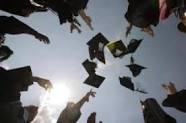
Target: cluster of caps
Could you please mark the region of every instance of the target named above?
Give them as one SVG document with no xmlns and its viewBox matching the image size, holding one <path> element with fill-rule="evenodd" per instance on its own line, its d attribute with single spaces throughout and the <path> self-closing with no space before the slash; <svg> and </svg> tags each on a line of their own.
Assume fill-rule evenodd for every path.
<svg viewBox="0 0 186 123">
<path fill-rule="evenodd" d="M 98 34 L 89 41 L 88 41 L 87 45 L 89 46 L 89 51 L 90 59 L 93 60 L 96 58 L 101 62 L 105 64 L 106 63 L 104 53 L 104 49 L 106 45 L 107 47 L 115 59 L 116 58 L 122 58 L 126 55 L 135 53 L 135 52 L 138 48 L 140 45 L 142 41 L 142 39 L 138 40 L 136 39 L 132 39 L 127 46 L 120 40 L 115 42 L 109 43 L 109 41 L 100 33 L 98 33 Z M 94 87 L 99 88 L 99 87 L 103 82 L 105 79 L 105 77 L 100 76 L 96 74 L 97 63 L 90 61 L 87 58 L 82 64 L 89 75 L 89 77 L 83 82 Z M 136 91 L 143 93 L 148 93 L 143 90 L 141 90 L 138 88 L 135 89 L 134 84 L 132 81 L 133 80 L 129 77 L 125 76 L 121 78 L 119 76 L 120 84 L 131 90 Z M 147 68 L 137 64 L 136 64 L 133 57 L 131 57 L 131 60 L 129 65 L 126 65 L 126 67 L 128 67 L 134 77 L 136 77 L 140 74 L 143 69 L 145 69 Z"/>
</svg>

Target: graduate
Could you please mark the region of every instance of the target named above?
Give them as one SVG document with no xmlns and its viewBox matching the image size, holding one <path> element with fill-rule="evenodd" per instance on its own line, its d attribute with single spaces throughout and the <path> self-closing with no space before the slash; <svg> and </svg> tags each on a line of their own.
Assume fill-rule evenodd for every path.
<svg viewBox="0 0 186 123">
<path fill-rule="evenodd" d="M 48 0 L 33 0 L 33 2 L 44 7 L 45 8 L 49 8 L 58 15 L 59 20 L 60 24 L 65 24 L 63 23 L 69 22 L 70 24 L 70 29 L 72 33 L 74 29 L 78 31 L 78 33 L 81 33 L 80 26 L 81 28 L 81 25 L 77 19 L 77 16 L 80 16 L 92 31 L 93 29 L 92 24 L 92 20 L 90 16 L 87 15 L 85 10 L 86 10 L 89 0 L 54 0 L 56 1 Z"/>
<path fill-rule="evenodd" d="M 153 31 L 152 26 L 157 26 L 159 22 L 168 18 L 172 12 L 172 11 L 176 6 L 177 5 L 176 0 L 128 0 L 129 6 L 128 4 L 128 9 L 125 15 L 126 20 L 128 21 L 128 25 L 126 33 L 126 38 L 130 33 L 131 31 L 133 26 L 137 27 L 141 29 L 141 31 L 143 31 L 152 36 L 154 36 L 154 32 Z"/>
<path fill-rule="evenodd" d="M 26 66 L 26 67 L 19 68 L 8 70 L 6 70 L 2 68 L 0 68 L 0 99 L 1 97 L 0 102 L 0 123 L 25 123 L 33 119 L 36 116 L 32 114 L 37 111 L 35 107 L 33 111 L 29 116 L 29 111 L 31 110 L 24 110 L 24 109 L 20 100 L 21 94 L 21 92 L 26 91 L 28 91 L 28 87 L 30 86 L 35 82 L 40 86 L 47 90 L 52 88 L 52 85 L 50 81 L 46 79 L 41 78 L 36 76 L 33 76 L 32 73 L 30 66 Z M 33 109 L 33 105 L 32 108 L 30 109 Z"/>
</svg>

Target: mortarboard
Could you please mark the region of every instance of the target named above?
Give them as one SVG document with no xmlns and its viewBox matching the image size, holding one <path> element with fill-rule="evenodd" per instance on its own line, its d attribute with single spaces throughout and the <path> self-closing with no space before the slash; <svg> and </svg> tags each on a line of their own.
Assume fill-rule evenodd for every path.
<svg viewBox="0 0 186 123">
<path fill-rule="evenodd" d="M 88 73 L 90 76 L 90 74 L 94 74 L 95 72 L 95 70 L 97 66 L 97 64 L 93 62 L 91 62 L 87 59 L 88 60 L 85 60 L 82 64 Z"/>
<path fill-rule="evenodd" d="M 84 82 L 84 83 L 94 87 L 99 88 L 101 84 L 102 84 L 105 79 L 106 78 L 95 74 L 91 74 L 93 75 L 89 75 L 89 76 Z"/>
<path fill-rule="evenodd" d="M 133 53 L 137 50 L 143 39 L 138 40 L 136 39 L 132 39 L 129 43 L 127 47 L 128 51 L 127 50 L 127 54 L 132 53 Z"/>
<path fill-rule="evenodd" d="M 89 47 L 89 51 L 90 59 L 92 60 L 96 58 L 100 61 L 105 64 L 104 48 L 109 42 L 101 33 L 100 33 L 99 33 L 89 41 L 88 40 L 87 44 Z"/>
<path fill-rule="evenodd" d="M 107 46 L 109 50 L 112 54 L 114 57 L 121 57 L 125 55 L 127 51 L 127 49 L 124 43 L 120 40 L 112 43 L 111 43 L 108 45 Z"/>
<path fill-rule="evenodd" d="M 7 73 L 7 77 L 9 77 L 9 80 L 20 83 L 29 83 L 30 85 L 33 84 L 32 77 L 32 71 L 30 66 L 27 66 L 19 68 L 8 70 Z"/>
<path fill-rule="evenodd" d="M 140 93 L 147 94 L 147 92 L 145 90 L 137 88 L 135 89 L 134 83 L 132 81 L 131 77 L 125 76 L 124 77 L 120 78 L 122 77 L 119 77 L 120 83 L 121 85 L 133 91 L 140 92 Z"/>
<path fill-rule="evenodd" d="M 146 67 L 139 65 L 134 63 L 134 59 L 135 58 L 131 57 L 131 61 L 130 65 L 126 65 L 126 67 L 128 67 L 132 73 L 133 76 L 136 77 L 140 74 L 143 69 L 146 69 Z"/>
<path fill-rule="evenodd" d="M 123 78 L 119 77 L 120 83 L 121 85 L 133 91 L 135 90 L 134 85 L 130 77 L 126 76 L 122 77 Z"/>
</svg>

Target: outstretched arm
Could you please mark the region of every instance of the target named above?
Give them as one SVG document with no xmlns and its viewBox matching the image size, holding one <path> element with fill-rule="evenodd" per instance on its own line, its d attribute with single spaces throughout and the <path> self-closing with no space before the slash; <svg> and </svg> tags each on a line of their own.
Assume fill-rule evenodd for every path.
<svg viewBox="0 0 186 123">
<path fill-rule="evenodd" d="M 89 102 L 89 98 L 90 96 L 95 97 L 96 92 L 95 92 L 91 90 L 90 90 L 80 101 L 76 103 L 76 107 L 80 109 L 83 105 L 85 102 Z"/>
<path fill-rule="evenodd" d="M 34 76 L 32 78 L 33 81 L 38 83 L 39 85 L 47 90 L 53 89 L 51 88 L 53 87 L 51 82 L 49 80 L 42 78 Z"/>
<path fill-rule="evenodd" d="M 9 17 L 5 16 L 0 16 L 0 33 L 7 34 L 5 33 L 12 34 L 23 34 L 23 33 L 32 35 L 37 39 L 41 41 L 43 41 L 43 42 L 48 44 L 50 42 L 47 36 L 44 35 L 39 33 L 35 30 L 29 26 L 19 20 L 12 16 Z"/>
<path fill-rule="evenodd" d="M 79 14 L 81 17 L 89 27 L 92 31 L 93 29 L 92 24 L 92 20 L 90 16 L 87 16 L 84 10 L 82 8 L 79 12 Z"/>
</svg>

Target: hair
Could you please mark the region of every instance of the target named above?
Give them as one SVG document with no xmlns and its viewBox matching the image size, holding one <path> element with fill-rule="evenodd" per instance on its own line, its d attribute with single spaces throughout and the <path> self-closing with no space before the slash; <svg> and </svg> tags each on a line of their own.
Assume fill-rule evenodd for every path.
<svg viewBox="0 0 186 123">
<path fill-rule="evenodd" d="M 0 57 L 0 62 L 1 62 L 8 59 L 13 53 L 13 51 L 7 46 L 1 46 L 0 48 L 0 52 L 5 52 L 7 54 L 1 58 Z"/>
<path fill-rule="evenodd" d="M 181 22 L 177 25 L 177 29 L 181 32 L 186 33 L 186 26 Z"/>
</svg>

